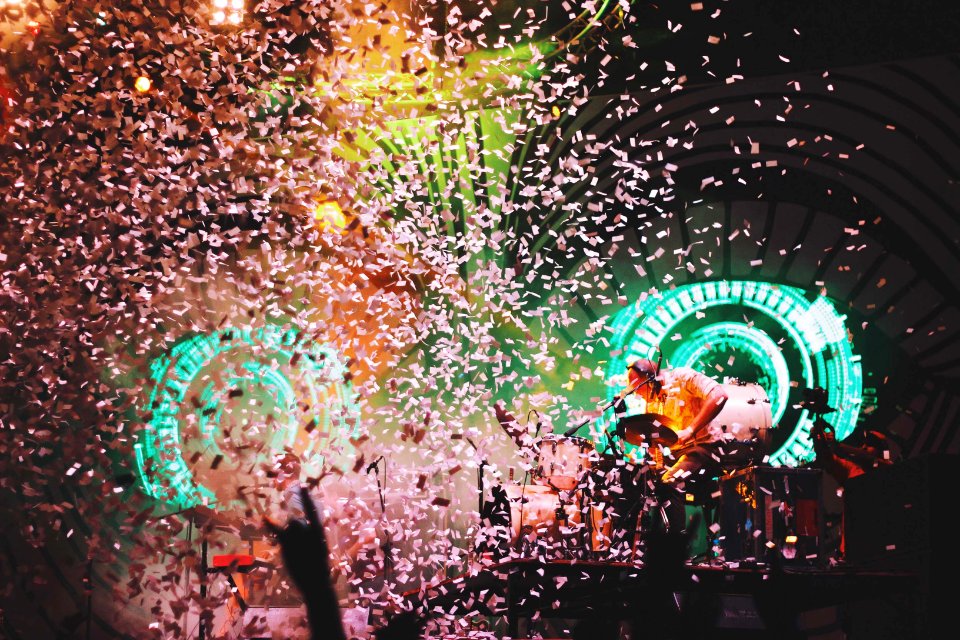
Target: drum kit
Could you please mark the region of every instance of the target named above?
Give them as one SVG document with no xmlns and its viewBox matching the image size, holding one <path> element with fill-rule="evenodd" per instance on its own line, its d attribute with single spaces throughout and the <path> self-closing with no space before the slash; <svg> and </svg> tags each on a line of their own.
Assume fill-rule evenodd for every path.
<svg viewBox="0 0 960 640">
<path fill-rule="evenodd" d="M 668 415 L 644 413 L 620 418 L 616 429 L 624 441 L 638 447 L 643 456 L 637 461 L 599 451 L 589 439 L 557 433 L 542 436 L 536 443 L 536 463 L 532 470 L 530 483 L 508 484 L 503 487 L 509 506 L 509 525 L 501 528 L 510 539 L 504 547 L 512 558 L 534 557 L 549 559 L 632 560 L 641 546 L 643 534 L 662 510 L 659 506 L 658 489 L 665 466 L 665 459 L 682 453 L 671 449 L 678 443 L 677 431 L 681 428 Z M 729 400 L 711 424 L 712 428 L 737 440 L 753 438 L 768 444 L 771 425 L 770 404 L 761 386 L 733 381 L 724 385 Z"/>
</svg>

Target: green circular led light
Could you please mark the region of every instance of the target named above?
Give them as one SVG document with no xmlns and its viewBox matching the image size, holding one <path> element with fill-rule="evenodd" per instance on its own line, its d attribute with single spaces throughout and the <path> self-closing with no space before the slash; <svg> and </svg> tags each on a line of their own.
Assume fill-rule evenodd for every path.
<svg viewBox="0 0 960 640">
<path fill-rule="evenodd" d="M 326 454 L 343 450 L 350 436 L 357 432 L 356 406 L 345 367 L 334 350 L 305 340 L 296 330 L 271 325 L 257 329 L 225 328 L 212 333 L 193 335 L 177 343 L 165 354 L 151 361 L 149 391 L 142 411 L 146 422 L 135 446 L 137 471 L 147 494 L 182 508 L 202 504 L 220 508 L 230 507 L 195 475 L 184 457 L 184 432 L 198 441 L 189 443 L 196 456 L 208 461 L 231 457 L 231 449 L 255 448 L 261 454 L 300 447 L 307 466 L 322 465 Z M 238 424 L 223 425 L 225 412 L 230 414 Z"/>
<path fill-rule="evenodd" d="M 840 441 L 855 429 L 862 401 L 862 370 L 859 356 L 854 354 L 844 322 L 845 316 L 838 313 L 832 303 L 822 295 L 811 301 L 799 288 L 755 281 L 712 281 L 686 285 L 655 295 L 646 295 L 617 314 L 612 321 L 612 358 L 606 369 L 607 397 L 611 402 L 626 384 L 626 365 L 637 358 L 655 358 L 660 345 L 671 343 L 680 323 L 699 313 L 724 306 L 740 306 L 761 312 L 778 324 L 796 348 L 798 371 L 790 372 L 782 352 L 768 335 L 756 327 L 740 323 L 719 323 L 697 328 L 690 336 L 679 336 L 672 364 L 676 366 L 690 366 L 700 361 L 711 351 L 725 349 L 744 356 L 756 365 L 761 377 L 769 381 L 765 387 L 771 401 L 775 429 L 789 431 L 781 446 L 768 459 L 774 466 L 796 466 L 811 459 L 813 446 L 810 433 L 814 418 L 804 408 L 794 424 L 781 424 L 791 386 L 822 387 L 827 391 L 829 405 L 836 408 L 830 420 Z M 597 424 L 598 433 L 606 432 L 606 425 Z"/>
<path fill-rule="evenodd" d="M 679 345 L 672 356 L 671 361 L 674 366 L 696 368 L 698 364 L 705 361 L 711 353 L 734 353 L 748 360 L 750 365 L 758 371 L 756 382 L 765 389 L 771 402 L 772 422 L 777 425 L 788 407 L 789 385 L 783 383 L 790 380 L 788 365 L 781 349 L 767 333 L 757 327 L 735 322 L 721 322 L 697 329 L 693 334 Z"/>
</svg>

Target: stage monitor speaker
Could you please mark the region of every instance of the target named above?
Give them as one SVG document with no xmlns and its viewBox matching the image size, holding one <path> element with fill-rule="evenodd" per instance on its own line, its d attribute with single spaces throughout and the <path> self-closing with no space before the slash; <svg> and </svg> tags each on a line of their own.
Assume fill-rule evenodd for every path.
<svg viewBox="0 0 960 640">
<path fill-rule="evenodd" d="M 722 478 L 720 484 L 720 546 L 725 560 L 769 565 L 778 553 L 783 566 L 821 566 L 826 563 L 824 542 L 825 524 L 822 494 L 822 473 L 819 469 L 764 466 L 751 467 Z"/>
<path fill-rule="evenodd" d="M 955 517 L 956 496 L 951 493 L 957 482 L 957 473 L 960 468 L 960 455 L 929 454 L 874 469 L 848 480 L 844 488 L 844 533 L 847 563 L 860 567 L 876 569 L 916 569 L 918 559 L 937 550 L 946 551 L 946 538 L 950 523 Z"/>
<path fill-rule="evenodd" d="M 926 454 L 874 469 L 847 481 L 844 488 L 844 524 L 845 558 L 850 568 L 856 570 L 913 572 L 918 576 L 919 638 L 930 637 L 925 634 L 945 624 L 953 624 L 954 591 L 943 586 L 954 580 L 960 567 L 958 550 L 947 547 L 947 535 L 953 531 L 958 501 L 953 493 L 960 468 L 960 454 Z M 861 627 L 882 618 L 874 611 L 862 617 Z"/>
</svg>

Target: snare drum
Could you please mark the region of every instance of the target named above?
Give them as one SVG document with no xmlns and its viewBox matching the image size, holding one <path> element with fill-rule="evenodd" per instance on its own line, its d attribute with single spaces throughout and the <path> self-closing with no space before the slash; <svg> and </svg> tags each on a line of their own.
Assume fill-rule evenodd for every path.
<svg viewBox="0 0 960 640">
<path fill-rule="evenodd" d="M 580 437 L 551 434 L 543 437 L 539 443 L 538 461 L 534 474 L 534 480 L 537 484 L 565 491 L 573 490 L 580 482 L 585 472 L 589 471 L 593 459 L 597 457 L 596 449 L 589 440 Z"/>
</svg>

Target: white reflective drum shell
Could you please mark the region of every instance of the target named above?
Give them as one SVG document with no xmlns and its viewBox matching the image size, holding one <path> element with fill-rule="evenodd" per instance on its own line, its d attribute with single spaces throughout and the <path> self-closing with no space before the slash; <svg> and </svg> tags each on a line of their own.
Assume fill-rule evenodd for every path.
<svg viewBox="0 0 960 640">
<path fill-rule="evenodd" d="M 518 485 L 506 485 L 505 490 L 511 506 L 511 545 L 515 546 L 522 535 L 528 543 L 536 539 L 543 539 L 553 542 L 558 542 L 570 535 L 571 530 L 578 530 L 581 518 L 578 506 L 573 502 L 563 505 L 562 510 L 567 521 L 558 520 L 558 511 L 561 507 L 560 494 L 546 486 L 531 484 L 526 486 Z"/>
<path fill-rule="evenodd" d="M 581 437 L 551 434 L 541 437 L 538 450 L 538 460 L 533 479 L 537 484 L 565 491 L 575 489 L 585 473 L 591 468 L 592 459 L 596 457 L 595 446 L 588 440 Z"/>
<path fill-rule="evenodd" d="M 734 382 L 720 385 L 727 394 L 727 400 L 720 412 L 710 424 L 710 431 L 722 439 L 746 441 L 756 438 L 765 443 L 769 443 L 772 420 L 771 403 L 765 390 L 759 385 L 755 383 Z"/>
</svg>

